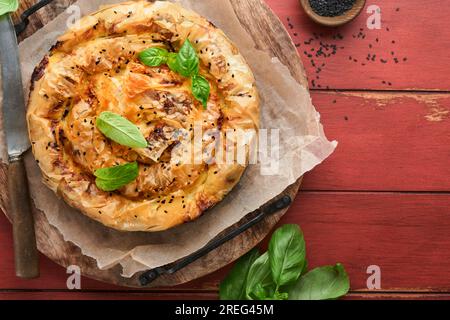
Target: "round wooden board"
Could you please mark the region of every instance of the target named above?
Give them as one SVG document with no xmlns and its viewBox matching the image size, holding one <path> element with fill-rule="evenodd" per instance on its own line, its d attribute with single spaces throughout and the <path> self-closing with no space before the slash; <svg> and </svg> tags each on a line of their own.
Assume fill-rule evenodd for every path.
<svg viewBox="0 0 450 320">
<path fill-rule="evenodd" d="M 258 49 L 264 50 L 277 57 L 287 66 L 295 79 L 304 86 L 308 85 L 304 70 L 296 49 L 289 35 L 278 18 L 262 0 L 230 0 L 237 15 L 244 28 L 252 35 Z M 117 266 L 107 270 L 99 270 L 94 259 L 82 254 L 79 248 L 69 242 L 65 241 L 57 229 L 50 225 L 44 214 L 33 207 L 35 218 L 36 237 L 39 251 L 57 263 L 65 267 L 72 265 L 79 265 L 83 275 L 98 280 L 118 285 L 132 287 L 141 287 L 138 280 L 139 274 L 131 278 L 125 278 L 121 276 L 121 267 Z M 288 209 L 285 209 L 264 219 L 262 222 L 183 269 L 172 275 L 163 275 L 149 286 L 171 286 L 184 283 L 211 273 L 223 267 L 237 259 L 259 243 L 272 229 Z M 31 17 L 29 26 L 18 40 L 22 40 L 44 25 L 75 1 L 71 0 L 56 0 Z M 0 205 L 4 212 L 7 204 L 6 167 L 2 166 L 0 170 Z M 300 188 L 301 178 L 296 183 L 287 188 L 282 194 L 289 194 L 293 200 Z M 22 0 L 19 11 L 15 13 L 16 22 L 21 12 L 37 2 L 36 0 Z M 251 217 L 251 212 L 247 217 Z"/>
</svg>

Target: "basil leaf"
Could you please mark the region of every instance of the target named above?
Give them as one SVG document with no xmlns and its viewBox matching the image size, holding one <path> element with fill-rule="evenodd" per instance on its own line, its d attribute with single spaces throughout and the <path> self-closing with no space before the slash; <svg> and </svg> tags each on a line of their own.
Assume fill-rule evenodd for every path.
<svg viewBox="0 0 450 320">
<path fill-rule="evenodd" d="M 258 283 L 252 291 L 253 296 L 258 300 L 265 300 L 269 298 L 266 290 L 263 286 L 262 284 Z"/>
<path fill-rule="evenodd" d="M 186 77 L 190 77 L 199 73 L 199 59 L 194 48 L 188 38 L 186 40 L 176 56 L 176 64 L 177 72 L 181 74 L 182 76 Z"/>
<path fill-rule="evenodd" d="M 19 1 L 17 0 L 0 0 L 0 16 L 5 14 L 8 13 L 13 12 L 17 10 L 19 6 Z"/>
<path fill-rule="evenodd" d="M 172 52 L 170 53 L 169 54 L 167 60 L 167 64 L 171 70 L 177 73 L 179 73 L 179 69 L 177 61 L 177 54 Z"/>
<path fill-rule="evenodd" d="M 273 298 L 271 299 L 276 300 L 288 300 L 288 293 L 285 293 L 275 292 Z"/>
<path fill-rule="evenodd" d="M 274 285 L 272 280 L 270 267 L 269 260 L 269 255 L 267 251 L 257 259 L 254 262 L 251 266 L 248 275 L 246 286 L 246 295 L 247 299 L 252 300 L 256 298 L 262 300 L 272 296 L 274 292 Z"/>
<path fill-rule="evenodd" d="M 305 258 L 305 263 L 303 268 L 301 274 L 302 275 L 306 274 L 308 271 L 308 262 Z"/>
<path fill-rule="evenodd" d="M 148 146 L 147 142 L 140 131 L 138 127 L 123 117 L 117 114 L 110 112 L 102 112 L 99 116 L 96 121 L 96 125 L 99 130 L 107 137 L 112 140 L 122 145 L 127 146 L 133 148 L 144 148 Z"/>
<path fill-rule="evenodd" d="M 250 268 L 253 263 L 260 255 L 259 251 L 257 249 L 253 249 L 237 261 L 232 269 L 226 278 L 220 283 L 219 290 L 219 295 L 221 300 L 244 300 L 246 297 L 246 288 L 247 278 Z"/>
<path fill-rule="evenodd" d="M 303 270 L 305 263 L 305 244 L 303 235 L 298 225 L 288 224 L 275 231 L 269 243 L 269 249 L 270 265 L 272 273 L 272 278 L 278 287 L 292 282 L 297 280 Z"/>
<path fill-rule="evenodd" d="M 290 300 L 315 300 L 336 299 L 348 293 L 350 285 L 348 276 L 343 266 L 339 263 L 334 266 L 326 266 L 317 268 L 312 270 L 305 275 L 301 277 L 297 283 L 291 287 L 288 293 Z"/>
<path fill-rule="evenodd" d="M 201 102 L 205 109 L 207 108 L 207 102 L 209 98 L 210 92 L 210 85 L 208 81 L 203 76 L 199 75 L 194 75 L 191 80 L 192 84 L 192 92 L 194 96 L 197 100 Z"/>
<path fill-rule="evenodd" d="M 96 184 L 99 189 L 109 192 L 119 189 L 124 186 L 135 180 L 138 176 L 139 170 L 137 162 L 133 162 L 122 165 L 99 169 L 94 172 L 94 174 L 96 177 Z"/>
<path fill-rule="evenodd" d="M 166 63 L 167 61 L 168 56 L 169 52 L 167 50 L 160 48 L 155 48 L 150 48 L 143 51 L 139 54 L 139 58 L 142 63 L 148 66 L 152 67 L 156 67 Z"/>
</svg>

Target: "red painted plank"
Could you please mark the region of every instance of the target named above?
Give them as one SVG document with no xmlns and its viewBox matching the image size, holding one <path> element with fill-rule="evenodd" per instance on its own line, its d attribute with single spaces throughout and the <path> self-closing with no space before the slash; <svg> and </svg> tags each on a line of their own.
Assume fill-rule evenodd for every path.
<svg viewBox="0 0 450 320">
<path fill-rule="evenodd" d="M 442 94 L 374 93 L 348 92 L 344 93 L 324 92 L 313 92 L 313 102 L 321 114 L 327 136 L 331 139 L 336 139 L 339 144 L 334 154 L 322 164 L 306 176 L 302 188 L 306 190 L 347 190 L 450 191 L 450 168 L 449 164 L 450 152 L 450 95 Z"/>
<path fill-rule="evenodd" d="M 450 90 L 450 56 L 448 52 L 450 44 L 446 37 L 446 32 L 450 27 L 450 7 L 439 0 L 428 0 L 425 5 L 422 0 L 366 1 L 366 8 L 371 5 L 377 5 L 381 8 L 382 30 L 368 30 L 366 21 L 370 15 L 364 10 L 357 19 L 345 26 L 336 29 L 317 26 L 307 17 L 297 0 L 265 0 L 279 16 L 291 35 L 295 43 L 301 45 L 298 49 L 306 68 L 310 81 L 315 80 L 315 88 L 350 89 L 375 89 L 386 90 L 397 89 Z M 314 57 L 320 46 L 320 41 L 327 45 L 336 45 L 336 54 L 327 57 Z M 366 61 L 368 54 L 376 55 L 375 61 Z M 313 66 L 307 54 L 311 54 L 317 67 Z M 329 47 L 324 53 L 331 53 L 333 47 Z M 343 39 L 333 39 L 338 33 Z M 323 70 L 316 74 L 318 66 Z M 320 38 L 315 40 L 314 33 Z M 388 60 L 383 64 L 380 59 Z M 311 44 L 307 42 L 312 38 Z M 400 62 L 395 63 L 394 58 Z"/>
<path fill-rule="evenodd" d="M 450 300 L 450 294 L 435 294 L 407 293 L 380 293 L 374 294 L 356 293 L 352 293 L 343 298 L 345 300 Z"/>
<path fill-rule="evenodd" d="M 450 195 L 444 194 L 330 193 L 302 192 L 281 223 L 298 223 L 303 229 L 307 245 L 307 255 L 311 267 L 339 262 L 345 265 L 351 278 L 352 290 L 365 290 L 367 277 L 366 268 L 370 265 L 377 265 L 381 267 L 381 279 L 382 290 L 450 292 L 450 219 Z M 0 225 L 0 242 L 2 246 L 2 259 L 0 259 L 0 289 L 20 288 L 25 289 L 65 289 L 65 271 L 44 260 L 41 279 L 29 281 L 18 280 L 14 276 L 11 243 L 9 228 L 2 217 Z M 170 290 L 215 290 L 219 281 L 226 275 L 226 269 L 206 277 Z M 96 288 L 115 289 L 83 278 L 82 289 Z"/>
<path fill-rule="evenodd" d="M 184 292 L 178 293 L 154 292 L 92 292 L 68 291 L 63 292 L 59 291 L 21 291 L 1 292 L 0 290 L 0 300 L 214 300 L 218 299 L 218 293 L 212 293 Z"/>
<path fill-rule="evenodd" d="M 39 292 L 21 291 L 19 292 L 0 292 L 0 300 L 89 300 L 175 300 L 211 300 L 219 298 L 217 293 L 204 293 L 188 292 L 176 293 L 156 292 L 152 293 L 108 292 L 53 292 L 43 291 Z M 450 294 L 435 294 L 401 293 L 383 293 L 377 294 L 355 293 L 349 293 L 343 300 L 396 300 L 400 299 L 405 300 L 450 300 Z"/>
</svg>

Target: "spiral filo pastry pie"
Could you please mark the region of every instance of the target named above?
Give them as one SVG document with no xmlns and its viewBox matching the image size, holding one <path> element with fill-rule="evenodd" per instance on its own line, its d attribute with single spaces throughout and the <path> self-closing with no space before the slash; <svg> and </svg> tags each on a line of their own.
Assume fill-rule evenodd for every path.
<svg viewBox="0 0 450 320">
<path fill-rule="evenodd" d="M 222 31 L 200 15 L 168 2 L 151 2 L 139 1 L 108 6 L 84 18 L 74 27 L 61 36 L 33 73 L 27 118 L 34 156 L 42 171 L 44 183 L 71 205 L 91 218 L 117 230 L 130 231 L 161 231 L 194 219 L 219 202 L 239 181 L 247 164 L 237 161 L 218 163 L 192 160 L 196 152 L 187 152 L 195 143 L 194 130 L 219 132 L 219 138 L 227 139 L 226 132 L 241 130 L 259 130 L 259 100 L 253 74 L 238 50 Z M 189 80 L 170 70 L 167 66 L 147 67 L 138 60 L 139 53 L 148 48 L 157 47 L 176 52 L 187 38 L 191 41 L 200 59 L 200 72 L 210 83 L 211 91 L 206 110 L 193 96 Z M 147 148 L 135 149 L 120 145 L 104 136 L 95 125 L 97 116 L 104 111 L 117 113 L 137 125 L 149 144 Z M 94 172 L 98 169 L 137 161 L 139 165 L 138 179 L 114 192 L 101 191 L 95 184 Z M 202 150 L 209 147 L 218 136 L 214 134 L 200 140 Z M 223 153 L 237 152 L 232 148 Z"/>
</svg>

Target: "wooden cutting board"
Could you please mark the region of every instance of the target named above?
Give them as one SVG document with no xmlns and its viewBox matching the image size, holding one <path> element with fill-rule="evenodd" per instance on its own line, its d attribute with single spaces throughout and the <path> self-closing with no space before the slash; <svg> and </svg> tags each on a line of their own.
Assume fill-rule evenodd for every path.
<svg viewBox="0 0 450 320">
<path fill-rule="evenodd" d="M 252 35 L 258 49 L 264 50 L 280 59 L 289 69 L 294 78 L 302 85 L 307 86 L 308 84 L 302 64 L 296 49 L 282 23 L 278 18 L 262 0 L 230 0 L 235 11 L 244 28 Z M 34 208 L 37 242 L 39 251 L 55 262 L 65 267 L 72 265 L 79 265 L 83 275 L 98 280 L 119 285 L 133 287 L 139 287 L 138 274 L 131 278 L 125 278 L 121 276 L 121 267 L 117 266 L 107 270 L 99 270 L 94 259 L 81 254 L 80 249 L 71 243 L 64 240 L 58 230 L 50 225 L 43 213 Z M 217 270 L 237 259 L 259 243 L 272 229 L 288 209 L 285 209 L 266 218 L 254 227 L 183 269 L 172 275 L 165 275 L 153 282 L 150 286 L 170 286 L 180 284 L 204 276 Z M 65 8 L 72 4 L 75 0 L 57 0 L 42 9 L 30 18 L 30 24 L 26 31 L 18 38 L 22 40 L 50 21 Z M 0 207 L 8 215 L 5 209 L 8 202 L 6 180 L 6 165 L 0 165 Z M 34 0 L 21 0 L 20 9 L 14 16 L 17 22 L 21 13 L 38 1 Z M 294 198 L 299 190 L 301 179 L 282 192 Z M 238 224 L 230 228 L 235 228 Z"/>
</svg>

